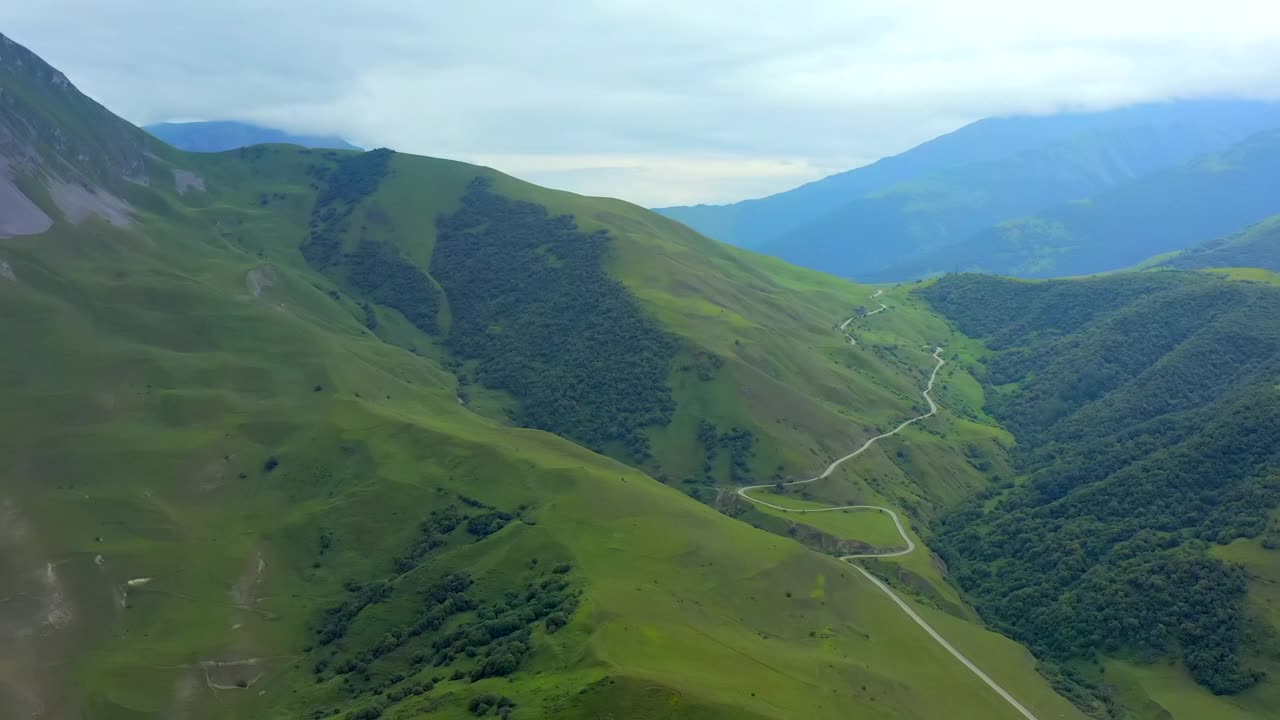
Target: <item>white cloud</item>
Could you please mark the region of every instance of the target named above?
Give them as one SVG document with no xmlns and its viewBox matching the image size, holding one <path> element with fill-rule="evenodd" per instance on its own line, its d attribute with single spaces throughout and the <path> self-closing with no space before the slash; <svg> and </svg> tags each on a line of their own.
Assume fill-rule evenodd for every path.
<svg viewBox="0 0 1280 720">
<path fill-rule="evenodd" d="M 0 28 L 65 71 L 83 90 L 138 123 L 186 116 L 252 120 L 300 131 L 337 132 L 362 145 L 384 144 L 404 151 L 488 162 L 522 177 L 581 192 L 616 195 L 645 204 L 730 200 L 772 192 L 903 148 L 987 115 L 1102 107 L 1173 97 L 1225 96 L 1280 97 L 1280 6 L 1266 0 L 1181 1 L 1089 0 L 1055 4 L 985 0 L 789 0 L 565 0 L 554 2 L 425 3 L 385 0 L 252 1 L 44 0 L 0 6 Z"/>
<path fill-rule="evenodd" d="M 803 159 L 784 159 L 687 155 L 613 155 L 465 154 L 458 159 L 491 167 L 541 185 L 569 189 L 585 194 L 596 195 L 605 194 L 628 199 L 652 193 L 654 188 L 661 188 L 662 202 L 672 204 L 693 204 L 705 202 L 710 191 L 729 201 L 767 194 L 781 188 L 790 188 L 848 168 L 813 165 Z M 874 158 L 865 158 L 854 164 L 864 164 Z M 610 188 L 606 194 L 596 188 Z"/>
</svg>

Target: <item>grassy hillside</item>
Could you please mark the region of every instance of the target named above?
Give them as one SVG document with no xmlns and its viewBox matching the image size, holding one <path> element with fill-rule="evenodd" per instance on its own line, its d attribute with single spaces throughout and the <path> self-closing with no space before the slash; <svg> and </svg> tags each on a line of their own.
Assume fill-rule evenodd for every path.
<svg viewBox="0 0 1280 720">
<path fill-rule="evenodd" d="M 918 388 L 931 364 L 924 344 L 949 334 L 944 324 L 898 293 L 888 295 L 899 313 L 891 323 L 876 323 L 876 315 L 852 326 L 861 343 L 854 347 L 832 326 L 867 301 L 873 290 L 718 244 L 629 203 L 548 191 L 499 174 L 459 164 L 397 156 L 376 195 L 354 214 L 353 227 L 368 217 L 406 218 L 382 229 L 380 235 L 449 286 L 452 271 L 441 266 L 442 237 L 434 227 L 411 224 L 440 214 L 455 217 L 475 173 L 491 179 L 491 193 L 545 207 L 551 215 L 570 214 L 580 234 L 608 232 L 608 251 L 598 259 L 637 303 L 635 322 L 657 321 L 657 329 L 675 342 L 676 354 L 667 360 L 665 380 L 673 403 L 668 421 L 636 426 L 643 441 L 626 432 L 612 437 L 586 437 L 572 429 L 573 420 L 538 425 L 592 445 L 706 501 L 714 502 L 723 487 L 772 477 L 800 477 L 845 453 L 850 445 L 899 420 L 919 402 Z M 617 343 L 594 330 L 567 349 L 533 344 L 547 322 L 590 314 L 582 309 L 547 318 L 534 311 L 589 291 L 594 302 L 614 291 L 606 283 L 578 288 L 583 275 L 559 257 L 546 272 L 564 273 L 564 281 L 537 283 L 567 290 L 563 295 L 535 297 L 527 309 L 491 305 L 489 333 L 456 336 L 454 300 L 449 292 L 441 296 L 441 336 L 397 334 L 403 325 L 382 313 L 377 332 L 420 349 L 439 341 L 451 349 L 466 341 L 472 354 L 452 360 L 465 383 L 462 394 L 468 406 L 502 422 L 531 422 L 526 409 L 536 385 L 491 388 L 484 357 L 532 357 L 545 363 L 590 341 L 602 357 L 614 352 Z M 882 491 L 915 500 L 924 511 L 939 508 L 988 485 L 989 480 L 963 460 L 966 451 L 999 461 L 1004 452 L 988 426 L 960 438 L 930 436 L 921 442 L 929 454 L 967 469 L 911 476 L 890 464 Z M 493 262 L 475 254 L 468 262 L 484 262 L 484 283 L 495 293 L 521 293 L 532 260 L 512 261 L 501 244 Z M 611 381 L 636 391 L 640 373 L 592 370 L 598 396 Z M 699 431 L 703 421 L 716 427 L 712 469 L 705 467 L 708 452 Z M 858 474 L 849 474 L 850 491 L 874 492 Z M 571 330 L 562 328 L 550 337 L 570 337 Z M 534 211 L 531 222 L 542 223 L 545 217 Z M 420 187 L 434 198 L 422 203 Z M 513 342 L 526 349 L 510 353 Z M 474 254 L 476 242 L 463 240 Z"/>
<path fill-rule="evenodd" d="M 1089 274 L 1132 266 L 1151 256 L 1177 250 L 1216 238 L 1256 223 L 1280 210 L 1280 199 L 1272 190 L 1280 181 L 1280 130 L 1258 134 L 1223 152 L 1209 155 L 1177 168 L 1145 177 L 1082 201 L 1043 211 L 1029 218 L 1009 221 L 982 231 L 965 240 L 889 269 L 882 276 L 900 278 L 948 271 L 956 268 L 1031 277 L 1067 276 Z"/>
<path fill-rule="evenodd" d="M 1197 154 L 1222 149 L 1256 132 L 1280 126 L 1280 107 L 1272 103 L 1202 101 L 1152 104 L 1101 112 L 983 119 L 894 156 L 769 197 L 731 204 L 664 208 L 658 211 L 718 240 L 774 253 L 804 265 L 844 275 L 862 276 L 883 267 L 877 245 L 894 246 L 890 239 L 911 239 L 911 253 L 962 238 L 983 226 L 1053 204 L 1082 197 L 1136 176 L 1189 159 Z"/>
<path fill-rule="evenodd" d="M 1275 445 L 1273 408 L 1280 369 L 1280 291 L 1266 284 L 1234 282 L 1210 275 L 1163 271 L 1086 280 L 1033 283 L 976 275 L 947 275 L 923 293 L 963 331 L 987 341 L 986 383 L 991 413 L 1017 432 L 1017 486 L 946 516 L 934 544 L 984 617 L 1026 643 L 1043 658 L 1083 668 L 1141 717 L 1205 717 L 1193 708 L 1245 717 L 1268 717 L 1277 700 L 1277 631 L 1269 606 L 1266 564 L 1277 537 L 1274 510 L 1280 503 L 1280 456 Z M 1100 672 L 1120 668 L 1121 681 Z M 1247 558 L 1245 565 L 1221 561 Z"/>
<path fill-rule="evenodd" d="M 893 309 L 852 323 L 853 345 L 832 327 L 867 301 L 870 290 L 718 245 L 634 205 L 543 190 L 480 167 L 378 151 L 360 154 L 269 145 L 205 156 L 164 149 L 138 167 L 86 155 L 123 216 L 68 215 L 48 191 L 59 148 L 44 144 L 25 160 L 35 173 L 20 189 L 52 219 L 48 231 L 0 240 L 0 332 L 14 340 L 0 356 L 5 411 L 0 413 L 0 577 L 10 589 L 0 607 L 0 703 L 20 716 L 138 718 L 615 717 L 654 718 L 1015 718 L 1015 713 L 858 573 L 793 539 L 767 517 L 729 506 L 730 487 L 751 478 L 805 474 L 915 409 L 931 342 L 950 342 L 946 326 L 900 290 L 884 296 Z M 891 504 L 921 524 L 991 483 L 986 472 L 1003 462 L 1007 436 L 981 413 L 981 391 L 969 375 L 951 370 L 938 397 L 955 410 L 813 490 Z M 977 624 L 925 553 L 877 568 L 991 675 L 1044 717 L 1083 717 L 1039 676 L 1025 649 Z M 46 73 L 29 80 L 31 122 L 55 124 L 62 84 Z M 87 149 L 106 141 L 85 124 L 66 126 L 66 141 Z M 804 535 L 817 548 L 832 536 Z"/>
<path fill-rule="evenodd" d="M 140 186 L 128 197 L 146 234 L 94 221 L 4 243 L 6 334 L 28 339 L 27 352 L 3 354 L 10 411 L 4 414 L 5 455 L 12 458 L 3 503 L 15 532 L 4 545 L 5 576 L 31 591 L 24 602 L 6 608 L 8 627 L 44 628 L 34 635 L 15 634 L 29 661 L 4 669 L 8 706 L 33 707 L 55 697 L 95 717 L 320 717 L 384 705 L 387 717 L 408 717 L 432 707 L 444 717 L 466 717 L 470 702 L 515 703 L 512 717 L 590 717 L 602 709 L 634 716 L 835 717 L 857 707 L 870 716 L 932 716 L 959 706 L 971 717 L 999 717 L 1009 711 L 870 586 L 827 557 L 737 522 L 643 475 L 549 434 L 497 424 L 457 403 L 457 380 L 441 364 L 380 339 L 368 326 L 361 299 L 308 267 L 297 250 L 310 216 L 307 168 L 316 156 L 283 147 L 192 162 L 209 189 L 199 196 Z M 1045 687 L 1013 646 L 973 628 L 1015 686 Z M 407 175 L 436 164 L 444 178 L 456 165 L 399 157 Z M 436 519 L 451 512 L 460 517 L 451 529 Z M 1068 707 L 1045 692 L 1044 707 Z M 465 633 L 500 633 L 487 643 Z M 530 607 L 529 582 L 542 589 Z"/>
</svg>

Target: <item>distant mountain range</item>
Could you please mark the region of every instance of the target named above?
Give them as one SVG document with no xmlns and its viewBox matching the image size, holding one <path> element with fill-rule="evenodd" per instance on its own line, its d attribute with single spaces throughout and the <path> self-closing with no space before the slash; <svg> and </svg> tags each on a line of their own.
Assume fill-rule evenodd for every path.
<svg viewBox="0 0 1280 720">
<path fill-rule="evenodd" d="M 309 148 L 318 148 L 348 150 L 364 150 L 339 137 L 327 136 L 294 135 L 281 130 L 232 121 L 210 121 L 210 122 L 164 123 L 147 125 L 142 128 L 152 135 L 180 149 L 196 152 L 218 152 L 256 145 L 278 143 L 298 145 Z"/>
<path fill-rule="evenodd" d="M 1257 134 L 1223 152 L 1201 156 L 1190 162 L 1125 183 L 1087 199 L 1064 203 L 1027 217 L 1010 220 L 979 231 L 965 239 L 897 265 L 872 277 L 890 281 L 961 269 L 1033 277 L 1080 275 L 1129 267 L 1153 255 L 1175 251 L 1228 234 L 1280 211 L 1280 130 Z"/>
<path fill-rule="evenodd" d="M 1156 252 L 1178 249 L 1242 227 L 1280 209 L 1280 197 L 1255 190 L 1254 182 L 1267 183 L 1276 164 L 1267 148 L 1275 142 L 1264 137 L 1246 142 L 1251 136 L 1280 126 L 1280 104 L 1263 102 L 1183 101 L 1094 113 L 984 119 L 891 158 L 766 198 L 729 205 L 662 208 L 660 212 L 716 238 L 839 275 L 875 280 L 900 280 L 960 268 L 1039 276 L 1117 269 Z M 1168 218 L 1174 230 L 1145 233 L 1132 223 L 1117 222 L 1131 203 L 1133 214 L 1156 213 Z M 1203 212 L 1194 205 L 1199 186 L 1224 188 L 1237 181 L 1226 204 Z M 1210 179 L 1208 175 L 1233 162 L 1246 162 L 1248 170 Z M 1083 212 L 1078 202 L 1091 198 L 1105 210 Z M 1195 214 L 1195 223 L 1173 221 L 1180 214 Z M 1068 220 L 1093 225 L 1061 229 Z"/>
</svg>

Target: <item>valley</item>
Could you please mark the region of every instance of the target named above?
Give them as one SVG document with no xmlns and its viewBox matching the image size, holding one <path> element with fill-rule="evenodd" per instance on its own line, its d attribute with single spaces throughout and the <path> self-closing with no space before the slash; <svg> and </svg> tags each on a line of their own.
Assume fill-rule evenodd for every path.
<svg viewBox="0 0 1280 720">
<path fill-rule="evenodd" d="M 1280 283 L 1275 282 L 1274 103 L 1203 102 L 978 122 L 900 155 L 759 202 L 662 210 L 542 187 L 485 166 L 303 136 L 226 123 L 191 123 L 192 152 L 171 146 L 99 105 L 31 51 L 0 35 L 0 331 L 9 342 L 0 360 L 0 643 L 0 708 L 40 720 L 357 720 L 473 717 L 674 720 L 829 718 L 997 720 L 1268 720 L 1280 705 L 1280 414 Z M 697 231 L 738 233 L 728 245 Z M 1025 278 L 946 270 L 993 269 Z"/>
</svg>

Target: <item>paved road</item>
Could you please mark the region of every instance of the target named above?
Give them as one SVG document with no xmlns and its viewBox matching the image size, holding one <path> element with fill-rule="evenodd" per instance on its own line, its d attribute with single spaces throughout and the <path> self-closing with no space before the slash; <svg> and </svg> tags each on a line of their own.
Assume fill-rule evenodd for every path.
<svg viewBox="0 0 1280 720">
<path fill-rule="evenodd" d="M 858 571 L 883 592 L 938 643 L 1022 715 L 1027 720 L 1039 720 L 1034 714 L 947 641 L 898 595 L 878 578 L 859 565 L 850 563 Z M 853 505 L 808 509 L 788 508 L 753 497 L 748 492 L 752 490 L 774 487 L 773 485 L 757 485 L 738 489 L 738 495 L 751 502 L 785 512 L 804 514 L 810 513 L 861 509 L 879 511 L 889 515 L 906 544 L 904 549 L 874 553 L 847 555 L 840 559 L 847 561 L 865 558 L 894 557 L 910 554 L 917 546 L 906 531 L 897 513 L 886 507 L 867 505 Z M 860 455 L 877 442 L 897 434 L 909 426 L 937 414 L 939 408 L 931 395 L 938 373 L 945 363 L 941 355 L 943 347 L 935 347 L 932 355 L 936 362 L 922 395 L 930 407 L 927 413 L 905 420 L 892 430 L 869 439 L 854 451 L 834 461 L 820 474 L 811 478 L 784 483 L 784 487 L 812 483 L 830 476 L 840 465 Z M 841 331 L 855 318 L 851 318 L 840 325 Z M 888 308 L 882 303 L 880 308 L 867 316 Z M 879 297 L 883 291 L 878 289 L 872 298 Z"/>
</svg>

